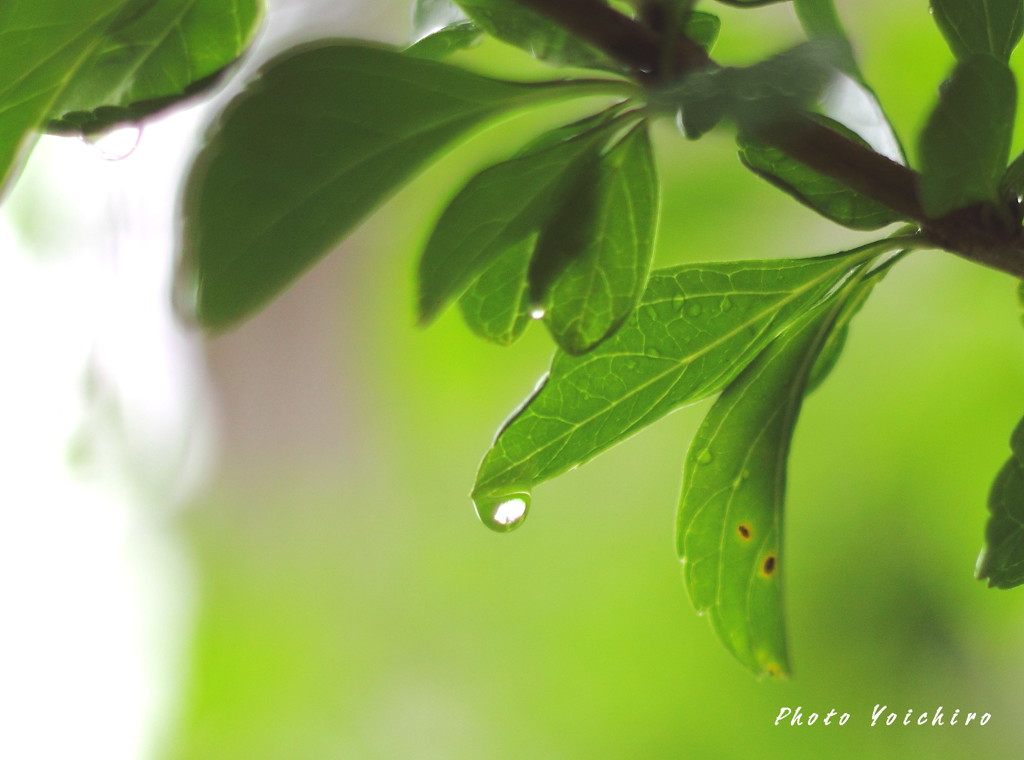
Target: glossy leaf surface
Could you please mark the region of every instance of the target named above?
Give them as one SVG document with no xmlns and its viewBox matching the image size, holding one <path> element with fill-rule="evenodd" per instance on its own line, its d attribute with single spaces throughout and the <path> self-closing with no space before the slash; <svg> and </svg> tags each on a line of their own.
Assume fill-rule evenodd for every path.
<svg viewBox="0 0 1024 760">
<path fill-rule="evenodd" d="M 215 127 L 194 166 L 186 190 L 185 271 L 198 287 L 197 316 L 203 325 L 220 328 L 247 315 L 272 298 L 455 139 L 507 109 L 556 98 L 607 91 L 606 82 L 521 84 L 490 79 L 441 63 L 405 55 L 384 46 L 332 40 L 289 53 L 268 63 L 253 84 L 233 101 Z"/>
<path fill-rule="evenodd" d="M 867 300 L 881 275 L 874 275 L 862 278 L 843 300 L 842 308 L 836 316 L 833 325 L 819 351 L 807 381 L 805 395 L 814 391 L 823 383 L 836 367 L 848 340 L 851 321 Z"/>
<path fill-rule="evenodd" d="M 473 497 L 494 499 L 508 493 L 527 492 L 536 484 L 583 463 L 681 405 L 701 399 L 722 389 L 793 319 L 815 303 L 852 268 L 876 252 L 870 247 L 848 253 L 818 259 L 732 262 L 674 267 L 654 272 L 639 307 L 616 334 L 589 353 L 578 358 L 558 351 L 545 382 L 503 429 L 481 465 Z"/>
<path fill-rule="evenodd" d="M 470 21 L 464 12 L 450 0 L 417 0 L 414 5 L 412 14 L 413 34 L 413 44 L 405 50 L 406 54 L 433 59 L 441 59 L 454 52 L 474 45 L 483 34 L 482 30 Z"/>
<path fill-rule="evenodd" d="M 405 50 L 405 54 L 428 59 L 441 59 L 455 52 L 472 46 L 478 42 L 482 35 L 480 29 L 471 22 L 457 22 L 421 38 Z"/>
<path fill-rule="evenodd" d="M 634 309 L 646 283 L 653 251 L 658 209 L 658 187 L 653 155 L 646 124 L 640 124 L 599 160 L 592 185 L 574 188 L 570 202 L 549 225 L 558 233 L 552 238 L 544 235 L 535 256 L 542 255 L 545 245 L 555 244 L 567 263 L 553 280 L 545 296 L 545 323 L 560 347 L 571 354 L 580 354 L 589 350 L 617 329 Z M 589 195 L 591 199 L 580 208 L 576 201 Z"/>
<path fill-rule="evenodd" d="M 738 139 L 741 160 L 749 169 L 823 216 L 839 224 L 855 229 L 868 230 L 880 228 L 901 220 L 897 213 L 880 203 L 849 188 L 833 179 L 818 173 L 780 151 L 741 134 Z M 826 126 L 861 144 L 866 145 L 858 136 L 833 120 L 816 117 Z"/>
<path fill-rule="evenodd" d="M 480 274 L 459 300 L 460 309 L 464 320 L 473 332 L 500 345 L 509 345 L 520 337 L 531 321 L 531 307 L 527 277 L 527 272 L 536 241 L 536 235 L 524 239 L 506 250 Z"/>
<path fill-rule="evenodd" d="M 791 438 L 811 368 L 841 306 L 835 298 L 806 315 L 774 340 L 720 395 L 700 426 L 687 453 L 677 532 L 677 549 L 684 564 L 684 575 L 691 598 L 698 611 L 708 612 L 713 628 L 730 651 L 748 668 L 760 675 L 781 676 L 789 671 L 782 599 L 781 546 L 787 462 Z"/>
<path fill-rule="evenodd" d="M 842 74 L 834 79 L 819 101 L 823 113 L 846 125 L 862 136 L 875 150 L 900 163 L 906 163 L 902 145 L 876 94 L 867 82 L 857 62 L 852 44 L 840 20 L 833 0 L 794 0 L 794 7 L 804 29 L 811 38 L 831 41 L 835 47 L 833 61 Z"/>
<path fill-rule="evenodd" d="M 421 320 L 430 321 L 451 298 L 456 297 L 506 250 L 540 231 L 558 212 L 571 192 L 582 165 L 596 162 L 603 144 L 610 136 L 605 124 L 589 130 L 580 129 L 568 140 L 563 130 L 555 130 L 555 137 L 545 139 L 516 157 L 483 170 L 470 180 L 446 208 L 429 238 L 419 266 L 419 311 Z"/>
<path fill-rule="evenodd" d="M 513 0 L 457 0 L 458 4 L 474 23 L 491 35 L 505 42 L 523 49 L 540 60 L 553 64 L 591 68 L 614 69 L 619 67 L 601 52 L 580 40 L 558 25 L 532 10 L 520 5 Z"/>
<path fill-rule="evenodd" d="M 450 26 L 460 24 L 468 21 L 466 14 L 451 0 L 416 0 L 413 5 L 412 12 L 413 40 L 415 42 Z"/>
</svg>

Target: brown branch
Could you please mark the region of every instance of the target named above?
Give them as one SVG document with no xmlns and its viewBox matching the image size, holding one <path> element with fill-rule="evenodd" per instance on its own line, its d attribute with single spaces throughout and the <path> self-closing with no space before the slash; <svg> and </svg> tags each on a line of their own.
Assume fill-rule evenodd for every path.
<svg viewBox="0 0 1024 760">
<path fill-rule="evenodd" d="M 652 72 L 659 68 L 660 60 L 661 38 L 655 32 L 602 3 L 591 0 L 513 0 L 519 4 L 533 9 L 561 26 L 578 38 L 585 41 L 637 72 Z"/>
<path fill-rule="evenodd" d="M 921 206 L 917 191 L 919 176 L 915 171 L 829 129 L 806 116 L 799 116 L 758 129 L 753 136 L 811 168 L 885 205 L 919 224 L 925 237 L 930 243 L 981 264 L 1024 278 L 1024 237 L 1018 219 L 1007 225 L 1006 218 L 984 205 L 959 210 L 940 219 L 930 219 Z M 660 33 L 626 16 L 597 0 L 514 0 L 554 21 L 578 38 L 584 40 L 630 68 L 639 80 L 646 82 L 676 78 L 713 63 L 703 49 L 683 35 L 672 41 L 674 56 L 667 64 L 672 70 L 665 71 L 661 61 L 665 42 Z"/>
<path fill-rule="evenodd" d="M 769 124 L 759 130 L 754 136 L 818 172 L 835 179 L 852 189 L 876 200 L 912 220 L 923 223 L 927 218 L 918 200 L 916 189 L 917 176 L 914 171 L 824 126 L 811 118 L 800 116 L 793 119 Z"/>
</svg>

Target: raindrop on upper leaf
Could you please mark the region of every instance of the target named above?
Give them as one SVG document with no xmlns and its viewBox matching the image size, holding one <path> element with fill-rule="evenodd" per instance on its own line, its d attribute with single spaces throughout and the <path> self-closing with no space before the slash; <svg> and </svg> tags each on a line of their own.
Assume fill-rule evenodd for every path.
<svg viewBox="0 0 1024 760">
<path fill-rule="evenodd" d="M 133 153 L 141 141 L 142 127 L 136 123 L 113 128 L 105 131 L 88 135 L 82 137 L 83 142 L 92 147 L 98 156 L 107 161 L 118 161 L 126 158 Z"/>
</svg>

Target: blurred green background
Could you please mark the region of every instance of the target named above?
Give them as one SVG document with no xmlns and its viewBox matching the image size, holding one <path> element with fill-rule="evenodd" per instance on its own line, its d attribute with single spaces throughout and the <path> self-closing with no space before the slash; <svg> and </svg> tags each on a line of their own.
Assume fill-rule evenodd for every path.
<svg viewBox="0 0 1024 760">
<path fill-rule="evenodd" d="M 471 337 L 453 309 L 427 331 L 414 327 L 413 273 L 416 251 L 456 184 L 490 159 L 507 155 L 544 124 L 573 115 L 567 109 L 508 121 L 483 133 L 429 170 L 264 314 L 208 346 L 211 374 L 222 404 L 223 453 L 214 483 L 178 521 L 197 568 L 200 606 L 185 708 L 166 756 L 174 760 L 339 760 L 351 758 L 850 758 L 1017 757 L 1024 727 L 1024 592 L 988 590 L 972 576 L 984 529 L 988 486 L 1008 454 L 1008 436 L 1024 410 L 1024 339 L 1013 281 L 945 254 L 919 251 L 893 271 L 859 316 L 837 372 L 805 405 L 791 460 L 786 531 L 786 585 L 795 676 L 787 682 L 757 682 L 733 660 L 688 603 L 673 549 L 673 524 L 684 452 L 707 404 L 684 409 L 582 468 L 537 489 L 527 525 L 511 535 L 496 535 L 476 521 L 468 496 L 477 464 L 496 429 L 544 372 L 552 347 L 539 325 L 512 349 L 498 349 Z M 664 192 L 657 262 L 798 256 L 837 251 L 866 238 L 826 223 L 741 168 L 725 131 L 692 145 L 665 122 L 656 134 Z M 951 60 L 923 2 L 839 2 L 868 75 L 910 151 Z M 799 35 L 788 4 L 743 11 L 705 2 L 724 17 L 718 59 L 744 63 L 796 41 Z M 406 2 L 368 3 L 332 32 L 401 41 L 408 31 Z M 876 703 L 898 712 L 990 712 L 985 727 L 869 726 Z M 519 53 L 491 43 L 459 60 L 479 70 L 524 75 L 539 69 Z M 772 725 L 781 707 L 801 705 L 805 713 L 849 712 L 845 727 Z M 311 15 L 299 36 L 315 36 Z"/>
</svg>

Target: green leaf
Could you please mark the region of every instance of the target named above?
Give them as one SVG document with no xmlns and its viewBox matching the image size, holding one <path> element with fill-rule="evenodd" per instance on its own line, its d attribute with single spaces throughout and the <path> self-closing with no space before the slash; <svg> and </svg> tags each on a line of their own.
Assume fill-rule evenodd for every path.
<svg viewBox="0 0 1024 760">
<path fill-rule="evenodd" d="M 795 46 L 754 65 L 736 70 L 731 82 L 731 115 L 741 127 L 749 124 L 769 122 L 788 117 L 794 110 L 802 109 L 817 98 L 834 77 L 837 47 L 833 39 L 816 39 Z"/>
<path fill-rule="evenodd" d="M 874 91 L 866 81 L 856 59 L 851 42 L 839 19 L 833 0 L 794 0 L 794 7 L 804 29 L 811 38 L 831 41 L 834 46 L 833 62 L 845 76 L 839 76 L 822 96 L 821 105 L 824 113 L 843 123 L 856 127 L 856 131 L 866 138 L 874 149 L 900 163 L 905 163 L 905 154 L 899 140 Z"/>
<path fill-rule="evenodd" d="M 640 20 L 663 35 L 668 42 L 668 49 L 661 51 L 666 55 L 674 55 L 673 42 L 681 33 L 707 51 L 711 50 L 718 37 L 721 26 L 719 17 L 710 13 L 694 10 L 695 0 L 671 0 L 660 3 L 638 3 Z"/>
<path fill-rule="evenodd" d="M 816 172 L 777 149 L 740 134 L 737 138 L 741 160 L 746 167 L 821 215 L 837 223 L 854 229 L 869 230 L 881 228 L 900 220 L 899 214 L 880 203 L 849 188 L 835 180 Z M 827 127 L 862 145 L 868 145 L 859 136 L 839 123 L 825 117 L 814 117 Z"/>
<path fill-rule="evenodd" d="M 885 276 L 891 267 L 897 263 L 912 249 L 908 246 L 888 256 L 879 264 L 873 264 L 870 269 L 856 284 L 854 288 L 845 298 L 840 312 L 836 318 L 833 327 L 820 351 L 809 378 L 805 395 L 809 395 L 819 387 L 835 368 L 847 341 L 851 322 L 866 302 L 874 288 Z M 903 231 L 909 234 L 913 234 L 913 227 Z"/>
<path fill-rule="evenodd" d="M 50 131 L 81 133 L 96 132 L 118 123 L 138 121 L 216 84 L 224 70 L 238 59 L 252 40 L 262 12 L 260 0 L 151 0 L 145 9 L 115 23 L 106 31 L 68 83 L 50 112 Z"/>
<path fill-rule="evenodd" d="M 413 41 L 417 42 L 450 26 L 458 25 L 469 20 L 466 14 L 451 0 L 416 0 L 413 6 L 412 13 Z"/>
<path fill-rule="evenodd" d="M 615 70 L 621 68 L 600 51 L 582 41 L 566 30 L 536 12 L 518 4 L 515 0 L 457 0 L 458 4 L 473 22 L 492 36 L 505 42 L 523 49 L 536 58 L 551 64 Z"/>
<path fill-rule="evenodd" d="M 510 345 L 521 336 L 531 321 L 531 308 L 527 278 L 527 272 L 536 241 L 535 235 L 526 238 L 505 250 L 474 282 L 460 298 L 459 304 L 464 320 L 473 332 L 500 345 Z"/>
<path fill-rule="evenodd" d="M 510 109 L 564 97 L 615 92 L 623 87 L 617 82 L 569 81 L 526 84 L 492 80 L 445 64 L 404 55 L 386 47 L 360 43 L 332 41 L 294 50 L 268 63 L 256 80 L 228 106 L 193 167 L 185 193 L 184 273 L 198 285 L 197 317 L 206 327 L 220 328 L 255 311 L 287 286 L 439 152 L 472 129 Z"/>
<path fill-rule="evenodd" d="M 557 130 L 511 160 L 494 165 L 473 177 L 446 208 L 429 238 L 419 266 L 419 313 L 422 322 L 433 319 L 449 299 L 456 297 L 485 269 L 506 250 L 540 231 L 561 207 L 583 165 L 596 161 L 602 145 L 609 137 L 609 124 L 587 120 L 583 125 Z"/>
<path fill-rule="evenodd" d="M 1016 196 L 1020 196 L 1024 191 L 1024 151 L 1009 164 L 1000 181 L 1000 189 L 1004 192 Z"/>
<path fill-rule="evenodd" d="M 803 27 L 810 37 L 818 39 L 831 39 L 835 44 L 835 60 L 836 66 L 863 85 L 863 76 L 855 59 L 850 41 L 840 21 L 832 0 L 794 0 L 794 7 Z"/>
<path fill-rule="evenodd" d="M 666 93 L 664 100 L 678 106 L 679 124 L 686 138 L 690 140 L 697 140 L 716 126 L 727 115 L 733 98 L 729 79 L 735 70 L 712 65 L 705 70 L 690 74 L 680 87 Z M 662 96 L 656 96 L 660 101 Z"/>
<path fill-rule="evenodd" d="M 544 298 L 546 305 L 545 323 L 560 347 L 571 355 L 585 353 L 614 332 L 635 308 L 646 283 L 653 251 L 658 209 L 658 182 L 646 123 L 639 124 L 601 159 L 593 183 L 586 187 L 577 186 L 568 205 L 549 224 L 549 229 L 557 231 L 556 236 L 542 235 L 535 254 L 536 261 L 554 242 L 568 262 L 554 278 Z M 592 199 L 584 210 L 579 208 L 578 200 L 589 195 Z"/>
<path fill-rule="evenodd" d="M 816 360 L 807 383 L 805 395 L 809 395 L 820 387 L 836 367 L 848 340 L 850 328 L 849 323 L 838 324 L 829 335 Z"/>
<path fill-rule="evenodd" d="M 999 183 L 1008 159 L 1015 111 L 1016 89 L 1013 75 L 1006 64 L 988 55 L 976 55 L 959 63 L 941 91 L 939 101 L 921 135 L 919 148 L 921 167 L 920 196 L 925 210 L 933 219 L 961 207 L 998 199 Z"/>
<path fill-rule="evenodd" d="M 653 93 L 652 101 L 659 106 L 679 109 L 684 132 L 689 139 L 697 139 L 724 118 L 729 118 L 744 130 L 749 130 L 790 117 L 816 99 L 835 76 L 833 62 L 835 43 L 830 40 L 813 40 L 801 44 L 754 65 L 742 68 L 711 66 L 690 74 L 680 83 L 673 83 Z"/>
<path fill-rule="evenodd" d="M 1024 2 L 1020 0 L 931 0 L 931 7 L 936 22 L 955 56 L 962 61 L 976 54 L 988 54 L 1008 63 L 1011 54 L 1024 33 Z"/>
<path fill-rule="evenodd" d="M 467 325 L 479 336 L 502 345 L 510 345 L 522 335 L 536 314 L 542 313 L 532 308 L 528 278 L 528 273 L 539 235 L 539 230 L 504 250 L 477 278 L 461 297 L 459 301 L 460 310 Z M 597 126 L 619 114 L 626 104 L 622 103 L 585 119 L 547 132 L 518 152 L 517 157 L 533 154 L 577 137 L 588 128 Z"/>
<path fill-rule="evenodd" d="M 53 105 L 75 72 L 98 45 L 105 30 L 125 11 L 136 7 L 138 0 L 80 0 L 70 3 L 65 0 L 7 0 L 0 4 L 0 89 L 0 191 L 9 185 L 34 139 L 36 132 L 49 116 Z"/>
<path fill-rule="evenodd" d="M 783 609 L 781 571 L 782 516 L 790 442 L 810 372 L 853 283 L 848 283 L 836 297 L 812 310 L 774 340 L 724 391 L 706 416 L 691 445 L 686 458 L 677 529 L 677 550 L 684 563 L 684 576 L 696 610 L 708 613 L 713 627 L 729 650 L 747 667 L 759 675 L 783 676 L 789 672 Z"/>
<path fill-rule="evenodd" d="M 808 378 L 805 395 L 809 394 L 819 387 L 835 368 L 848 340 L 851 321 L 866 301 L 877 282 L 876 278 L 863 278 L 844 301 L 842 310 L 836 318 L 834 325 L 822 346 Z"/>
<path fill-rule="evenodd" d="M 709 13 L 698 11 L 692 11 L 687 15 L 684 31 L 686 36 L 707 51 L 711 50 L 719 35 L 721 24 L 719 17 Z"/>
<path fill-rule="evenodd" d="M 477 43 L 484 32 L 469 20 L 463 11 L 450 0 L 417 0 L 413 7 L 412 19 L 413 27 L 413 44 L 405 50 L 405 54 L 432 59 L 441 59 L 458 50 L 467 48 Z"/>
<path fill-rule="evenodd" d="M 654 272 L 638 308 L 617 333 L 591 352 L 579 357 L 557 352 L 545 382 L 500 433 L 481 465 L 473 495 L 478 505 L 509 494 L 529 491 L 534 485 L 585 462 L 683 404 L 696 401 L 722 389 L 793 319 L 818 301 L 853 268 L 893 244 L 889 240 L 843 254 L 815 259 L 690 264 Z"/>
<path fill-rule="evenodd" d="M 421 38 L 403 51 L 408 55 L 435 60 L 444 58 L 455 52 L 472 46 L 480 40 L 482 32 L 473 22 L 459 22 L 445 27 Z"/>
<path fill-rule="evenodd" d="M 1011 439 L 1012 455 L 996 478 L 989 497 L 990 516 L 986 529 L 986 545 L 979 559 L 977 575 L 979 579 L 988 579 L 990 587 L 1011 588 L 1024 583 L 1024 419 L 1013 432 Z"/>
<path fill-rule="evenodd" d="M 753 7 L 771 4 L 779 2 L 784 2 L 787 0 L 718 0 L 720 3 L 731 6 L 738 7 Z"/>
</svg>

